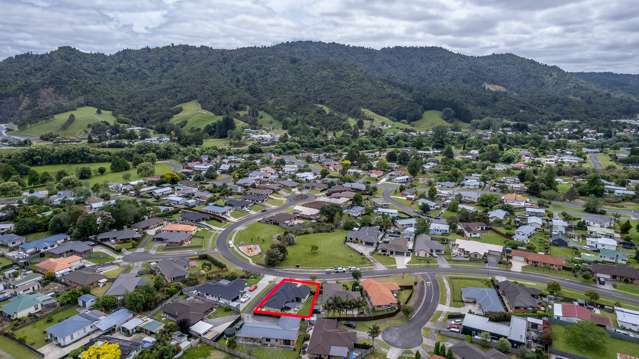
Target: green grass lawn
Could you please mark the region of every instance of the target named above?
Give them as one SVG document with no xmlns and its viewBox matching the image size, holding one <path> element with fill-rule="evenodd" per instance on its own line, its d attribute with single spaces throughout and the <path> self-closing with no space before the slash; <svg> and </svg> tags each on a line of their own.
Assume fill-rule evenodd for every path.
<svg viewBox="0 0 639 359">
<path fill-rule="evenodd" d="M 40 357 L 30 350 L 13 340 L 2 335 L 0 335 L 0 346 L 1 350 L 7 353 L 15 358 L 26 359 L 39 359 Z"/>
<path fill-rule="evenodd" d="M 112 283 L 107 283 L 102 287 L 98 287 L 92 288 L 90 292 L 95 296 L 97 297 L 101 297 L 105 295 L 105 293 L 109 290 L 112 285 Z"/>
<path fill-rule="evenodd" d="M 47 231 L 46 231 L 44 232 L 37 232 L 28 234 L 24 236 L 26 241 L 29 242 L 45 238 L 52 235 L 53 234 Z"/>
<path fill-rule="evenodd" d="M 462 299 L 461 290 L 463 288 L 479 287 L 480 288 L 487 288 L 491 287 L 490 280 L 482 278 L 462 277 L 448 277 L 449 283 L 451 289 L 452 295 L 452 301 L 451 306 L 456 307 L 463 307 L 464 303 Z"/>
<path fill-rule="evenodd" d="M 230 214 L 231 217 L 238 219 L 243 217 L 247 215 L 248 213 L 244 211 L 240 210 L 233 210 Z"/>
<path fill-rule="evenodd" d="M 281 129 L 282 129 L 282 124 L 280 121 L 276 120 L 268 113 L 263 111 L 259 111 L 259 114 L 257 122 L 262 128 Z"/>
<path fill-rule="evenodd" d="M 66 171 L 69 175 L 75 175 L 77 169 L 81 167 L 90 167 L 93 173 L 92 177 L 83 181 L 88 183 L 90 186 L 96 183 L 113 182 L 124 182 L 123 175 L 128 173 L 130 176 L 130 180 L 135 180 L 141 178 L 137 174 L 135 167 L 123 172 L 111 172 L 110 167 L 110 163 L 106 162 L 100 163 L 68 164 L 37 166 L 31 167 L 39 173 L 47 172 L 54 177 L 58 171 L 62 170 Z M 155 163 L 155 174 L 159 176 L 172 170 L 169 165 L 165 163 Z M 103 167 L 107 170 L 104 175 L 99 175 L 97 171 L 99 167 Z"/>
<path fill-rule="evenodd" d="M 634 295 L 639 296 L 639 285 L 632 284 L 628 283 L 619 282 L 614 284 L 614 286 L 617 290 L 625 292 Z"/>
<path fill-rule="evenodd" d="M 575 250 L 571 248 L 567 247 L 563 247 L 551 246 L 550 249 L 550 254 L 554 256 L 564 257 L 569 258 L 575 256 Z"/>
<path fill-rule="evenodd" d="M 575 345 L 569 342 L 566 332 L 567 325 L 562 325 L 554 324 L 552 327 L 552 347 L 563 352 L 573 353 L 587 358 L 598 359 L 616 359 L 618 352 L 633 355 L 639 354 L 639 344 L 614 338 L 607 336 L 606 341 L 601 352 L 594 353 L 575 346 Z"/>
<path fill-rule="evenodd" d="M 213 226 L 223 228 L 227 227 L 230 223 L 228 222 L 223 222 L 213 219 L 209 220 L 208 220 L 205 222 Z"/>
<path fill-rule="evenodd" d="M 486 243 L 494 244 L 499 245 L 504 245 L 507 240 L 508 239 L 504 237 L 498 233 L 492 230 L 488 230 L 490 231 L 483 232 L 480 237 L 478 241 Z M 476 238 L 473 240 L 477 240 Z"/>
<path fill-rule="evenodd" d="M 386 125 L 391 126 L 392 129 L 396 129 L 398 130 L 411 128 L 411 126 L 407 124 L 401 122 L 395 121 L 389 118 L 376 113 L 367 109 L 362 109 L 362 115 L 368 120 L 372 121 L 373 126 L 377 127 L 381 127 L 382 125 Z"/>
<path fill-rule="evenodd" d="M 392 267 L 396 266 L 396 262 L 394 258 L 394 257 L 383 255 L 378 253 L 374 253 L 372 257 L 380 263 L 387 267 Z"/>
<path fill-rule="evenodd" d="M 251 258 L 255 261 L 263 263 L 263 255 L 273 242 L 272 238 L 276 235 L 284 232 L 284 230 L 278 226 L 260 223 L 252 223 L 244 230 L 237 232 L 235 239 L 235 244 L 239 246 L 243 244 L 256 244 L 260 246 L 262 254 Z"/>
<path fill-rule="evenodd" d="M 182 111 L 171 118 L 169 123 L 178 124 L 184 122 L 186 122 L 184 129 L 188 130 L 192 128 L 202 129 L 211 123 L 213 123 L 221 120 L 222 116 L 217 115 L 203 109 L 198 101 L 191 101 L 180 105 L 177 107 L 181 107 Z"/>
<path fill-rule="evenodd" d="M 11 134 L 26 136 L 38 136 L 50 132 L 58 134 L 63 137 L 86 137 L 89 125 L 95 123 L 103 121 L 113 124 L 116 120 L 110 111 L 102 110 L 101 114 L 96 114 L 96 107 L 81 107 L 75 110 L 58 114 L 49 119 L 18 130 Z M 62 129 L 63 125 L 72 112 L 76 119 L 68 128 Z"/>
<path fill-rule="evenodd" d="M 218 306 L 213 312 L 209 314 L 208 318 L 211 319 L 223 317 L 235 314 L 236 312 L 230 308 L 222 305 L 223 306 Z"/>
<path fill-rule="evenodd" d="M 46 317 L 39 320 L 24 327 L 14 331 L 14 335 L 18 338 L 22 338 L 30 345 L 35 348 L 39 348 L 46 344 L 46 329 L 78 313 L 74 307 L 70 307 L 51 314 Z"/>
<path fill-rule="evenodd" d="M 14 263 L 11 260 L 5 257 L 0 257 L 0 267 L 3 267 L 12 263 Z"/>
<path fill-rule="evenodd" d="M 118 277 L 124 270 L 124 268 L 120 266 L 117 266 L 115 269 L 105 272 L 104 275 L 107 279 L 114 279 Z"/>
<path fill-rule="evenodd" d="M 408 319 L 403 313 L 399 312 L 399 313 L 392 317 L 378 320 L 368 321 L 360 321 L 356 322 L 356 330 L 366 332 L 374 325 L 378 325 L 380 329 L 380 332 L 389 327 L 400 325 L 407 323 Z"/>
<path fill-rule="evenodd" d="M 413 127 L 418 130 L 422 131 L 426 131 L 431 130 L 435 127 L 444 125 L 449 125 L 442 117 L 441 111 L 429 110 L 431 111 L 426 111 L 422 114 L 422 118 L 412 123 Z"/>
<path fill-rule="evenodd" d="M 233 358 L 233 357 L 210 346 L 205 344 L 200 344 L 186 350 L 180 358 L 185 359 L 220 359 Z"/>
<path fill-rule="evenodd" d="M 341 230 L 333 232 L 308 234 L 296 237 L 296 244 L 288 247 L 288 258 L 280 265 L 284 267 L 293 267 L 297 265 L 307 268 L 328 268 L 338 266 L 363 266 L 369 264 L 368 260 L 363 256 L 346 246 L 344 242 L 346 231 Z M 314 245 L 320 247 L 316 253 L 311 253 L 311 246 Z"/>
<path fill-rule="evenodd" d="M 228 138 L 207 138 L 205 139 L 204 139 L 202 147 L 227 147 L 231 144 Z"/>
<path fill-rule="evenodd" d="M 237 349 L 254 357 L 258 359 L 295 359 L 299 358 L 299 351 L 294 350 L 290 349 L 283 349 L 255 346 L 249 345 L 239 344 Z"/>
<path fill-rule="evenodd" d="M 285 202 L 285 200 L 277 199 L 273 198 L 269 198 L 266 202 L 267 203 L 274 206 L 280 206 L 284 204 Z"/>
<path fill-rule="evenodd" d="M 84 259 L 86 259 L 91 262 L 97 264 L 99 264 L 111 262 L 115 259 L 114 258 L 105 253 L 101 252 L 93 252 Z"/>
<path fill-rule="evenodd" d="M 609 155 L 602 153 L 600 153 L 596 155 L 600 163 L 604 169 L 605 169 L 611 166 L 616 167 L 616 165 L 614 161 L 612 161 Z"/>
</svg>

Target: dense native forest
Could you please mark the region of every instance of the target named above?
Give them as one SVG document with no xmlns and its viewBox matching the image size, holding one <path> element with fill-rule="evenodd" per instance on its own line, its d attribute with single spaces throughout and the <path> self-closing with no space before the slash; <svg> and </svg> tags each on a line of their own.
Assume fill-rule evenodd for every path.
<svg viewBox="0 0 639 359">
<path fill-rule="evenodd" d="M 193 100 L 199 101 L 206 110 L 223 115 L 249 107 L 270 113 L 279 118 L 287 117 L 309 121 L 317 117 L 315 104 L 323 104 L 335 111 L 355 117 L 361 116 L 362 107 L 396 120 L 410 122 L 420 118 L 424 110 L 452 108 L 458 120 L 465 121 L 487 117 L 506 117 L 515 121 L 616 119 L 639 113 L 639 101 L 633 95 L 638 91 L 636 86 L 577 75 L 510 54 L 475 57 L 460 55 L 441 48 L 423 47 L 396 47 L 379 50 L 317 42 L 292 42 L 270 47 L 256 47 L 231 50 L 217 50 L 206 47 L 176 46 L 121 51 L 113 55 L 91 54 L 65 47 L 44 55 L 24 54 L 0 62 L 0 122 L 32 123 L 81 106 L 92 106 L 111 110 L 122 121 L 153 127 L 163 125 L 180 110 L 176 105 Z M 308 125 L 332 129 L 337 125 L 334 120 L 323 116 L 323 122 Z"/>
</svg>

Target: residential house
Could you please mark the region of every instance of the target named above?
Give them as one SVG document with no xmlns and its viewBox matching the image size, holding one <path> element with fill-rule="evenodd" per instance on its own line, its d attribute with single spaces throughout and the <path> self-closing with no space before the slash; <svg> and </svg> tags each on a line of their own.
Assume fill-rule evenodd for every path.
<svg viewBox="0 0 639 359">
<path fill-rule="evenodd" d="M 152 217 L 147 219 L 146 219 L 136 223 L 131 226 L 133 229 L 142 231 L 151 230 L 158 228 L 164 223 L 164 219 L 156 217 Z"/>
<path fill-rule="evenodd" d="M 212 219 L 212 215 L 210 214 L 200 212 L 188 211 L 182 211 L 180 214 L 180 220 L 183 222 L 195 223 L 204 221 Z"/>
<path fill-rule="evenodd" d="M 498 291 L 502 298 L 506 306 L 509 310 L 518 312 L 525 311 L 543 310 L 544 306 L 542 301 L 539 298 L 541 294 L 541 291 L 537 289 L 524 286 L 518 283 L 506 280 L 497 284 Z"/>
<path fill-rule="evenodd" d="M 62 276 L 61 280 L 66 284 L 72 287 L 91 288 L 99 285 L 101 286 L 108 281 L 105 276 L 97 272 L 95 268 L 91 267 L 87 267 L 69 273 Z"/>
<path fill-rule="evenodd" d="M 618 250 L 602 249 L 599 252 L 599 260 L 602 262 L 621 264 L 626 264 L 628 260 L 628 256 L 623 252 Z"/>
<path fill-rule="evenodd" d="M 12 295 L 15 294 L 16 295 L 33 293 L 41 288 L 41 282 L 43 278 L 41 274 L 30 271 L 25 272 L 21 272 L 17 277 L 13 277 L 8 280 L 5 284 L 10 291 Z"/>
<path fill-rule="evenodd" d="M 476 303 L 483 313 L 505 312 L 506 310 L 497 291 L 493 288 L 482 288 L 468 287 L 466 288 L 461 288 L 462 300 L 466 303 Z"/>
<path fill-rule="evenodd" d="M 368 278 L 362 281 L 363 292 L 372 307 L 377 310 L 382 310 L 396 307 L 399 304 L 396 296 L 399 290 L 399 286 L 395 283 L 391 282 L 383 282 Z"/>
<path fill-rule="evenodd" d="M 602 227 L 596 226 L 588 226 L 587 229 L 587 233 L 588 237 L 599 238 L 608 238 L 618 240 L 620 239 L 620 235 L 616 233 L 613 229 L 609 228 Z"/>
<path fill-rule="evenodd" d="M 211 301 L 193 298 L 190 298 L 186 300 L 179 300 L 167 303 L 162 307 L 163 312 L 169 317 L 177 322 L 185 320 L 189 325 L 193 325 L 206 317 L 215 307 L 215 303 Z"/>
<path fill-rule="evenodd" d="M 338 327 L 338 320 L 321 318 L 316 321 L 313 329 L 307 351 L 309 358 L 347 358 L 356 357 L 354 353 L 355 345 L 357 338 L 356 333 Z"/>
<path fill-rule="evenodd" d="M 509 359 L 510 357 L 500 352 L 495 349 L 491 349 L 484 351 L 480 349 L 475 346 L 463 341 L 458 342 L 449 348 L 449 351 L 451 351 L 456 359 Z M 435 355 L 430 357 L 430 359 L 443 359 L 444 357 L 439 356 Z"/>
<path fill-rule="evenodd" d="M 284 316 L 278 317 L 248 315 L 243 317 L 243 322 L 239 330 L 236 334 L 237 341 L 242 344 L 257 345 L 263 347 L 278 347 L 291 349 L 295 347 L 299 333 L 300 325 L 300 318 Z"/>
<path fill-rule="evenodd" d="M 526 224 L 528 225 L 523 225 L 517 228 L 513 237 L 513 240 L 527 243 L 532 235 L 535 233 L 538 227 L 534 225 Z"/>
<path fill-rule="evenodd" d="M 75 255 L 76 256 L 85 257 L 93 251 L 93 247 L 91 246 L 91 242 L 81 241 L 68 241 L 48 250 L 48 253 L 56 257 L 66 257 Z"/>
<path fill-rule="evenodd" d="M 480 222 L 472 222 L 470 223 L 462 223 L 461 226 L 465 237 L 468 238 L 477 238 L 481 237 L 482 232 L 487 230 L 489 226 L 484 223 Z"/>
<path fill-rule="evenodd" d="M 21 236 L 11 233 L 0 234 L 0 246 L 3 246 L 11 249 L 16 248 L 25 243 L 25 237 Z"/>
<path fill-rule="evenodd" d="M 600 284 L 610 281 L 626 282 L 631 283 L 639 283 L 639 270 L 634 268 L 627 265 L 615 265 L 593 264 L 591 267 L 593 274 Z"/>
<path fill-rule="evenodd" d="M 182 281 L 186 279 L 188 275 L 189 262 L 188 258 L 171 258 L 169 259 L 163 259 L 159 261 L 157 265 L 160 272 L 167 282 Z"/>
<path fill-rule="evenodd" d="M 367 227 L 363 227 L 349 231 L 346 237 L 346 241 L 360 244 L 370 246 L 375 246 L 382 237 L 383 233 L 378 227 L 369 226 Z"/>
<path fill-rule="evenodd" d="M 444 219 L 433 219 L 430 224 L 429 229 L 429 233 L 432 235 L 445 235 L 449 233 L 450 231 L 450 227 L 446 220 Z"/>
<path fill-rule="evenodd" d="M 406 239 L 399 238 L 401 239 L 394 239 L 387 242 L 382 242 L 378 245 L 377 250 L 380 254 L 391 256 L 411 256 L 411 250 L 409 244 L 411 243 Z"/>
<path fill-rule="evenodd" d="M 553 318 L 564 322 L 573 323 L 584 320 L 593 322 L 599 326 L 606 328 L 611 326 L 611 320 L 606 316 L 593 313 L 589 308 L 572 303 L 553 303 Z"/>
<path fill-rule="evenodd" d="M 467 335 L 476 336 L 483 332 L 488 332 L 493 339 L 505 338 L 509 340 L 513 346 L 520 346 L 526 344 L 527 330 L 527 323 L 526 318 L 516 316 L 512 316 L 509 324 L 505 324 L 501 322 L 496 322 L 490 321 L 488 317 L 481 316 L 469 313 L 464 316 L 462 323 L 462 333 Z"/>
<path fill-rule="evenodd" d="M 415 238 L 413 251 L 415 255 L 419 257 L 436 256 L 444 253 L 445 246 L 439 242 L 432 240 L 431 237 L 425 234 L 420 234 Z"/>
<path fill-rule="evenodd" d="M 496 209 L 489 212 L 488 213 L 489 222 L 491 223 L 495 223 L 497 221 L 503 221 L 508 216 L 508 212 L 504 210 L 500 209 Z"/>
<path fill-rule="evenodd" d="M 554 256 L 538 253 L 524 251 L 518 250 L 512 250 L 511 255 L 513 260 L 518 260 L 527 264 L 539 267 L 549 268 L 557 270 L 561 270 L 566 264 L 565 259 L 561 257 Z"/>
<path fill-rule="evenodd" d="M 503 250 L 503 246 L 492 244 L 469 240 L 463 240 L 459 239 L 454 241 L 453 246 L 453 253 L 455 256 L 459 256 L 475 258 L 482 258 L 491 252 L 502 253 Z"/>
<path fill-rule="evenodd" d="M 618 327 L 622 329 L 629 330 L 636 332 L 639 332 L 639 311 L 622 308 L 617 306 L 615 309 L 615 313 L 617 321 Z"/>
<path fill-rule="evenodd" d="M 583 219 L 588 226 L 594 226 L 604 228 L 610 228 L 614 226 L 615 222 L 615 217 L 611 216 L 600 215 L 592 214 L 585 214 Z"/>
<path fill-rule="evenodd" d="M 531 217 L 535 217 L 544 218 L 545 216 L 545 209 L 543 208 L 539 208 L 529 207 L 525 209 L 525 212 L 526 216 Z"/>
<path fill-rule="evenodd" d="M 585 239 L 588 247 L 601 250 L 604 249 L 613 251 L 616 250 L 618 244 L 616 240 L 609 238 L 602 237 L 596 238 L 590 238 L 590 237 Z"/>
<path fill-rule="evenodd" d="M 128 273 L 126 274 L 122 274 L 115 280 L 110 288 L 106 291 L 105 295 L 113 296 L 118 297 L 122 297 L 127 294 L 133 291 L 137 287 L 146 284 L 145 280 L 143 278 L 139 277 L 132 273 Z"/>
<path fill-rule="evenodd" d="M 53 273 L 56 277 L 60 277 L 65 274 L 80 268 L 84 265 L 81 257 L 74 255 L 68 257 L 54 258 L 50 258 L 43 261 L 37 264 L 36 267 L 40 272 L 45 273 Z"/>
<path fill-rule="evenodd" d="M 374 213 L 382 216 L 387 216 L 393 218 L 399 217 L 399 211 L 395 209 L 389 208 L 375 208 L 374 211 Z"/>
<path fill-rule="evenodd" d="M 231 207 L 227 206 L 210 205 L 205 207 L 202 210 L 209 213 L 221 216 L 225 216 L 229 215 L 232 209 Z"/>
<path fill-rule="evenodd" d="M 513 207 L 518 207 L 520 208 L 525 207 L 528 205 L 529 201 L 528 197 L 524 195 L 515 193 L 508 193 L 508 194 L 503 195 L 502 200 L 504 204 L 509 205 Z"/>
<path fill-rule="evenodd" d="M 83 338 L 97 330 L 95 324 L 105 315 L 98 311 L 89 311 L 75 315 L 46 329 L 47 338 L 52 342 L 60 346 L 66 346 Z"/>
<path fill-rule="evenodd" d="M 190 289 L 190 293 L 193 295 L 198 295 L 212 302 L 233 307 L 237 307 L 237 304 L 240 298 L 243 294 L 246 287 L 246 281 L 238 278 L 231 281 L 222 279 L 216 282 L 208 282 L 197 286 Z"/>
<path fill-rule="evenodd" d="M 114 230 L 96 235 L 96 240 L 104 242 L 108 241 L 116 243 L 117 242 L 122 242 L 132 240 L 138 240 L 143 236 L 135 230 L 125 229 L 123 230 Z"/>
<path fill-rule="evenodd" d="M 35 293 L 31 294 L 21 294 L 14 297 L 9 300 L 3 305 L 1 310 L 4 317 L 12 320 L 26 317 L 32 314 L 40 312 L 43 308 L 45 302 L 54 301 L 56 300 L 39 293 Z"/>
<path fill-rule="evenodd" d="M 33 254 L 43 252 L 56 247 L 61 243 L 68 240 L 69 236 L 65 234 L 57 234 L 48 237 L 37 240 L 26 242 L 20 245 L 20 250 L 28 254 Z"/>
<path fill-rule="evenodd" d="M 185 232 L 161 232 L 156 234 L 153 238 L 155 240 L 164 242 L 168 246 L 178 246 L 189 245 L 192 240 L 192 234 Z"/>
<path fill-rule="evenodd" d="M 308 286 L 290 282 L 284 282 L 266 301 L 264 304 L 264 308 L 269 308 L 280 311 L 285 311 L 294 310 L 302 306 L 307 299 L 311 295 L 311 291 Z"/>
</svg>

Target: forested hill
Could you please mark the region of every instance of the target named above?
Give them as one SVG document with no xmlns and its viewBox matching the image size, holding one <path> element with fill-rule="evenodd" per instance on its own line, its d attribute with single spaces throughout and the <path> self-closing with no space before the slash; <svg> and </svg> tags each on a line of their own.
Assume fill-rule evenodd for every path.
<svg viewBox="0 0 639 359">
<path fill-rule="evenodd" d="M 580 73 L 572 73 L 577 77 L 583 80 L 591 82 L 604 89 L 617 92 L 629 94 L 638 98 L 639 98 L 639 75 L 635 74 L 622 74 L 607 72 L 584 72 Z"/>
<path fill-rule="evenodd" d="M 270 47 L 217 50 L 206 47 L 179 46 L 123 51 L 110 55 L 84 53 L 67 47 L 42 55 L 26 54 L 0 61 L 0 122 L 32 122 L 84 105 L 111 110 L 117 117 L 137 123 L 161 124 L 179 111 L 175 105 L 197 99 L 205 109 L 220 115 L 250 106 L 273 114 L 304 117 L 310 105 L 323 104 L 338 112 L 358 116 L 362 107 L 395 119 L 411 121 L 418 119 L 424 110 L 452 107 L 461 121 L 488 116 L 506 117 L 521 121 L 568 119 L 610 119 L 633 115 L 639 111 L 639 100 L 616 90 L 581 79 L 556 67 L 548 66 L 513 55 L 465 56 L 439 48 L 396 47 L 379 50 L 316 42 L 291 42 Z"/>
</svg>

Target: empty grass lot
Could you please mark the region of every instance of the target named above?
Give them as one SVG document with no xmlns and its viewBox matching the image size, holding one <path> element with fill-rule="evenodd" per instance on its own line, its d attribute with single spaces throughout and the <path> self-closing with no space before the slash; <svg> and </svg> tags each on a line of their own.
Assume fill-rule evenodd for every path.
<svg viewBox="0 0 639 359">
<path fill-rule="evenodd" d="M 486 243 L 500 245 L 504 245 L 507 240 L 507 239 L 498 233 L 492 230 L 488 230 L 488 231 L 482 233 L 478 241 Z"/>
<path fill-rule="evenodd" d="M 18 338 L 23 338 L 25 342 L 35 348 L 40 348 L 46 344 L 46 329 L 78 313 L 74 307 L 69 307 L 49 315 L 39 320 L 24 327 L 14 331 L 15 336 Z"/>
<path fill-rule="evenodd" d="M 449 125 L 442 117 L 441 111 L 429 110 L 431 111 L 426 111 L 422 114 L 422 118 L 412 123 L 413 127 L 418 130 L 422 131 L 426 131 L 431 130 L 435 127 L 440 126 L 445 126 Z"/>
<path fill-rule="evenodd" d="M 117 120 L 110 111 L 102 110 L 101 114 L 96 114 L 96 107 L 81 107 L 75 110 L 58 114 L 52 118 L 13 132 L 11 134 L 26 136 L 39 136 L 48 133 L 55 133 L 63 137 L 86 137 L 89 125 L 103 121 L 113 124 Z M 68 128 L 64 129 L 62 127 L 69 115 L 73 113 L 76 119 Z"/>
<path fill-rule="evenodd" d="M 463 307 L 464 303 L 462 299 L 461 289 L 464 288 L 478 287 L 479 288 L 488 288 L 492 286 L 489 280 L 484 278 L 460 277 L 448 277 L 449 283 L 451 289 L 452 295 L 452 300 L 451 307 Z"/>
<path fill-rule="evenodd" d="M 575 346 L 569 342 L 566 334 L 568 325 L 552 325 L 552 347 L 558 350 L 579 355 L 587 358 L 600 359 L 617 359 L 617 353 L 623 353 L 631 355 L 635 355 L 639 354 L 639 344 L 606 336 L 606 341 L 600 352 L 594 352 Z"/>
<path fill-rule="evenodd" d="M 30 350 L 13 340 L 4 336 L 0 335 L 0 346 L 1 350 L 7 353 L 15 358 L 26 359 L 36 359 L 41 358 Z"/>
<path fill-rule="evenodd" d="M 263 255 L 273 242 L 273 238 L 275 235 L 285 232 L 282 228 L 272 225 L 260 223 L 252 223 L 244 230 L 237 232 L 235 239 L 235 244 L 238 246 L 244 244 L 256 244 L 260 246 L 261 250 L 261 254 L 251 258 L 255 261 L 263 264 Z"/>
<path fill-rule="evenodd" d="M 293 267 L 297 265 L 304 268 L 329 268 L 337 266 L 364 266 L 369 264 L 368 260 L 363 256 L 346 246 L 344 243 L 346 231 L 341 230 L 333 232 L 308 234 L 296 237 L 296 244 L 288 247 L 288 258 L 280 265 L 284 267 Z M 315 253 L 311 252 L 311 245 L 316 245 L 319 250 Z"/>
<path fill-rule="evenodd" d="M 75 175 L 76 171 L 81 167 L 87 167 L 91 168 L 93 175 L 88 180 L 82 180 L 90 185 L 97 183 L 114 182 L 123 182 L 123 174 L 130 174 L 130 180 L 135 180 L 141 178 L 137 174 L 135 167 L 123 172 L 111 172 L 110 167 L 110 163 L 106 162 L 100 163 L 67 164 L 37 166 L 31 167 L 39 173 L 47 172 L 54 177 L 58 171 L 62 170 L 66 171 L 69 175 Z M 172 171 L 169 165 L 165 163 L 155 163 L 155 175 L 161 175 Z M 107 170 L 104 175 L 99 175 L 97 171 L 99 167 L 103 167 Z"/>
</svg>

